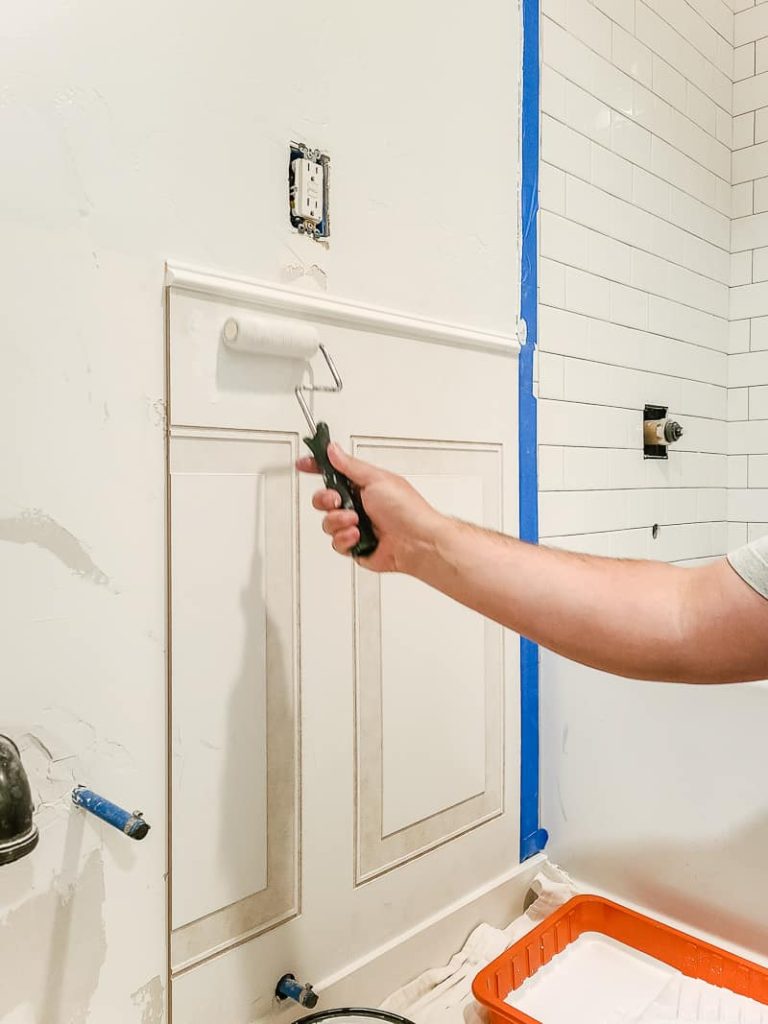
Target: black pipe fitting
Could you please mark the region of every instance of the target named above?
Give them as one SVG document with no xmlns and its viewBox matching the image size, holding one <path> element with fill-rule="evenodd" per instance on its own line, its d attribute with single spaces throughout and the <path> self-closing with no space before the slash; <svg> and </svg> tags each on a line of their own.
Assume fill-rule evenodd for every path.
<svg viewBox="0 0 768 1024">
<path fill-rule="evenodd" d="M 33 820 L 34 807 L 29 781 L 21 760 L 19 749 L 14 742 L 4 735 L 0 735 L 0 865 L 5 865 L 20 859 L 34 850 L 38 843 L 39 837 L 38 829 Z"/>
</svg>

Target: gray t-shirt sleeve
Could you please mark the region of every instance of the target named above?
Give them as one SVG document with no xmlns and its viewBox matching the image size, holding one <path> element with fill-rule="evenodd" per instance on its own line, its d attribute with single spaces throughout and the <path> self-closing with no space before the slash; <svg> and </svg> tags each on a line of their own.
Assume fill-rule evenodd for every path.
<svg viewBox="0 0 768 1024">
<path fill-rule="evenodd" d="M 763 597 L 768 598 L 768 534 L 758 540 L 740 548 L 728 555 L 728 561 L 737 574 L 750 586 Z"/>
</svg>

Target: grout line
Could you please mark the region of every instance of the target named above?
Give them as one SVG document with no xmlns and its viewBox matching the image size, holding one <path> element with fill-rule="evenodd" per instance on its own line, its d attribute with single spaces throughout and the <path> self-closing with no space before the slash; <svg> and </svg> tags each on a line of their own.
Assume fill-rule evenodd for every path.
<svg viewBox="0 0 768 1024">
<path fill-rule="evenodd" d="M 734 40 L 735 36 L 735 13 L 723 0 L 719 0 L 722 7 L 733 23 L 734 32 L 734 36 L 730 39 L 722 34 L 713 24 L 709 22 L 707 18 L 698 11 L 689 0 L 683 0 L 688 7 L 723 40 L 733 48 L 735 48 Z"/>
<path fill-rule="evenodd" d="M 557 25 L 580 44 L 601 59 L 609 62 L 614 69 L 620 72 L 633 82 L 637 83 L 667 104 L 678 113 L 685 117 L 707 134 L 710 138 L 724 145 L 716 136 L 711 134 L 694 120 L 690 116 L 687 111 L 682 110 L 665 97 L 643 81 L 613 62 L 613 44 L 610 62 L 605 55 L 572 32 L 568 26 L 558 21 L 555 16 L 549 13 L 543 13 L 543 17 Z M 733 114 L 708 92 L 676 67 L 670 64 L 668 60 L 636 35 L 636 26 L 633 33 L 629 33 L 621 23 L 613 19 L 604 11 L 598 8 L 612 23 L 629 35 L 632 39 L 679 76 L 689 85 L 699 91 L 720 111 L 732 118 Z M 724 72 L 712 60 L 691 44 L 698 54 L 733 86 L 733 78 Z M 679 36 L 688 42 L 681 32 L 654 10 L 649 9 Z"/>
<path fill-rule="evenodd" d="M 582 399 L 560 398 L 540 394 L 538 399 L 546 401 L 560 401 L 572 404 L 598 409 L 606 408 L 624 410 L 638 414 L 639 410 L 637 405 L 618 406 L 611 404 L 592 401 L 586 401 Z M 719 417 L 705 416 L 699 413 L 686 413 L 684 409 L 677 409 L 677 414 L 681 416 L 689 416 L 696 419 L 718 424 L 728 424 L 726 417 Z M 586 359 L 573 356 L 561 357 L 570 358 L 584 362 L 593 362 Z M 629 368 L 624 368 L 637 373 L 650 371 L 633 371 Z M 594 364 L 604 366 L 609 364 Z M 765 421 L 750 421 L 754 422 L 767 422 Z M 685 380 L 687 378 L 674 378 Z"/>
<path fill-rule="evenodd" d="M 591 319 L 647 334 L 651 334 L 657 337 L 689 344 L 706 351 L 722 355 L 727 357 L 730 353 L 691 342 L 681 338 L 671 337 L 642 327 L 619 323 L 611 319 L 594 314 L 587 314 L 565 307 L 557 306 L 542 301 L 540 306 L 587 317 Z M 575 270 L 611 284 L 616 284 L 642 294 L 665 300 L 688 309 L 692 309 L 698 312 L 704 312 L 696 307 L 681 303 L 662 295 L 619 282 L 562 262 L 549 257 L 542 257 L 549 262 L 566 268 Z M 712 314 L 708 314 L 718 320 L 722 320 L 725 333 L 729 322 Z M 748 354 L 746 353 L 733 353 L 737 354 Z"/>
<path fill-rule="evenodd" d="M 764 214 L 768 215 L 768 210 L 765 210 L 758 213 L 747 214 L 743 216 L 732 218 L 732 223 L 735 221 L 744 221 Z M 761 175 L 759 178 L 751 179 L 747 182 L 742 182 L 737 184 L 747 184 L 747 183 L 759 181 L 768 176 L 768 175 Z M 734 255 L 740 252 L 747 252 L 751 250 L 749 249 L 731 251 Z M 758 246 L 752 248 L 762 248 L 763 246 L 758 245 Z"/>
<path fill-rule="evenodd" d="M 542 164 L 574 179 L 589 185 L 626 204 L 697 240 L 707 244 L 718 251 L 728 256 L 733 255 L 730 245 L 726 247 L 703 235 L 700 235 L 678 223 L 650 210 L 631 199 L 621 196 L 597 185 L 593 181 L 549 161 L 543 159 Z M 730 220 L 719 211 L 655 173 L 614 152 L 600 143 L 550 114 L 544 112 L 546 117 L 556 123 L 568 128 L 615 159 L 623 160 L 630 168 L 642 170 L 657 181 L 679 192 L 686 198 L 698 203 L 725 221 Z M 543 204 L 541 208 L 547 212 L 558 213 Z"/>
<path fill-rule="evenodd" d="M 594 145 L 604 150 L 616 159 L 622 160 L 634 168 L 637 168 L 644 171 L 658 180 L 681 193 L 692 200 L 699 203 L 707 209 L 725 220 L 730 222 L 731 218 L 718 207 L 710 204 L 693 193 L 686 192 L 683 187 L 665 178 L 639 163 L 601 143 L 585 133 L 574 127 L 566 121 L 564 121 L 546 109 L 542 108 L 542 115 L 565 127 Z M 568 79 L 564 78 L 565 81 L 579 89 L 592 99 L 596 99 L 599 102 L 604 102 Z M 637 125 L 636 122 L 631 122 L 653 137 L 657 137 L 667 144 L 660 136 L 655 136 L 653 132 L 641 125 Z M 718 177 L 718 181 L 724 182 L 728 186 L 729 192 L 735 186 Z M 714 173 L 698 164 L 697 165 L 703 170 L 710 174 Z M 564 171 L 564 173 L 573 173 L 563 168 L 556 168 Z M 558 167 L 550 161 L 544 161 L 552 166 Z M 694 236 L 700 237 L 705 241 L 709 241 L 705 236 Z M 749 179 L 755 181 L 760 180 L 760 178 L 755 179 Z M 746 182 L 735 183 L 738 184 L 746 184 Z M 552 67 L 551 70 L 557 70 Z"/>
<path fill-rule="evenodd" d="M 643 455 L 640 446 L 620 446 L 572 444 L 541 442 L 538 448 L 564 449 L 570 451 L 576 450 L 594 452 L 605 452 L 628 451 Z M 715 458 L 728 458 L 728 452 L 710 452 L 677 448 L 674 453 L 676 457 L 692 455 L 697 456 L 705 456 Z"/>
<path fill-rule="evenodd" d="M 630 289 L 643 295 L 651 295 L 657 298 L 662 299 L 677 305 L 706 315 L 721 322 L 725 330 L 730 322 L 726 317 L 704 310 L 697 306 L 670 297 L 644 288 L 640 288 L 636 285 L 628 284 L 585 269 L 582 267 L 569 264 L 549 256 L 542 254 L 542 258 L 547 260 L 552 263 L 575 270 L 582 273 L 611 284 L 616 284 L 622 287 Z M 630 329 L 645 330 L 641 327 L 633 327 L 627 324 L 617 324 L 617 326 L 623 326 Z M 593 314 L 583 314 L 589 316 L 593 319 L 607 319 Z M 708 349 L 717 353 L 723 350 L 713 349 Z M 723 285 L 726 290 L 730 291 L 729 286 Z M 660 256 L 659 259 L 663 262 L 669 262 L 664 260 Z M 707 346 L 699 346 L 704 348 Z"/>
<path fill-rule="evenodd" d="M 671 149 L 696 165 L 697 167 L 728 188 L 729 192 L 733 185 L 729 179 L 733 175 L 729 173 L 729 178 L 725 178 L 697 160 L 687 152 L 670 142 L 661 135 L 648 128 L 630 116 L 608 103 L 599 96 L 586 90 L 578 83 L 569 78 L 563 72 L 553 65 L 547 64 L 545 66 L 556 73 L 572 86 L 579 89 L 614 113 L 625 119 L 639 129 L 647 133 L 651 138 L 655 138 L 667 145 Z M 727 218 L 727 215 L 717 207 L 713 206 L 709 208 Z M 542 113 L 549 117 L 553 117 L 553 120 L 559 120 L 543 108 Z M 610 150 L 616 156 L 626 159 L 620 154 Z M 595 141 L 589 136 L 583 136 L 591 141 Z M 702 200 L 698 200 L 705 205 L 710 206 Z M 728 150 L 729 155 L 732 159 L 732 152 Z M 675 186 L 682 191 L 684 190 L 679 186 Z M 560 122 L 569 126 L 566 122 Z M 691 198 L 698 198 L 695 195 Z"/>
<path fill-rule="evenodd" d="M 560 69 L 544 60 L 544 65 L 557 73 L 566 81 L 580 89 L 617 114 L 629 120 L 638 127 L 659 138 L 672 148 L 713 176 L 730 187 L 732 182 L 687 152 L 657 133 L 652 131 L 638 121 L 612 105 L 600 96 L 588 91 L 579 83 L 570 78 Z M 642 83 L 633 78 L 598 52 L 592 49 L 560 24 L 553 21 L 561 30 L 567 33 L 569 37 L 586 48 L 613 70 L 623 74 L 630 82 L 643 88 L 657 99 L 664 103 L 677 114 L 685 119 L 696 129 L 704 134 L 707 139 L 726 150 L 728 155 L 732 157 L 732 150 L 715 137 L 710 135 L 688 115 L 683 113 L 662 97 L 658 95 Z"/>
<path fill-rule="evenodd" d="M 546 403 L 576 404 L 588 408 L 611 409 L 618 412 L 632 412 L 635 416 L 639 416 L 642 412 L 641 408 L 637 406 L 628 406 L 604 404 L 597 405 L 591 402 L 575 401 L 569 399 L 545 396 L 539 400 Z M 697 420 L 702 420 L 707 423 L 719 423 L 728 421 L 721 418 L 702 416 L 698 414 L 687 414 L 689 419 Z M 632 369 L 630 366 L 626 369 Z M 550 353 L 555 355 L 558 353 Z"/>
<path fill-rule="evenodd" d="M 539 445 L 539 450 L 546 449 L 560 449 L 565 452 L 575 450 L 593 452 L 613 453 L 618 452 L 632 452 L 642 457 L 642 450 L 637 446 L 621 446 L 611 447 L 582 445 L 570 445 L 564 442 L 558 443 L 545 442 Z M 726 452 L 713 452 L 697 450 L 677 449 L 676 458 L 687 456 L 701 456 L 722 459 L 734 458 Z"/>
<path fill-rule="evenodd" d="M 551 355 L 581 363 L 588 363 L 597 367 L 609 367 L 630 372 L 648 374 L 655 376 L 718 389 L 720 391 L 727 391 L 728 387 L 689 377 L 685 377 L 657 370 L 648 369 L 641 367 L 606 362 L 602 360 L 574 353 L 565 354 L 548 350 L 542 345 L 541 352 L 546 355 Z M 705 416 L 701 414 L 689 414 L 701 419 L 706 419 L 715 422 L 728 422 L 727 416 Z M 602 404 L 578 400 L 575 404 L 592 405 Z M 732 422 L 765 422 L 756 420 L 741 420 Z M 540 398 L 547 399 L 553 397 L 546 394 L 540 394 Z M 628 406 L 619 406 L 616 408 L 633 408 L 636 412 L 636 407 Z M 572 401 L 569 399 L 562 399 L 566 401 Z M 540 380 L 540 391 L 542 385 Z M 686 414 L 681 411 L 681 415 Z"/>
<path fill-rule="evenodd" d="M 705 280 L 715 283 L 728 290 L 730 289 L 730 274 L 727 281 L 719 278 L 708 275 L 697 269 L 692 269 L 690 264 L 681 263 L 666 256 L 661 256 L 658 252 L 627 241 L 614 235 L 610 235 L 586 222 L 574 218 L 567 213 L 567 198 L 566 201 L 566 215 L 560 214 L 554 211 L 544 210 L 549 215 L 584 228 L 601 237 L 625 246 L 632 252 L 635 251 L 642 252 L 671 265 L 685 270 Z M 584 182 L 599 192 L 604 191 L 590 182 Z M 722 249 L 719 251 L 725 256 L 737 254 L 729 253 Z M 616 281 L 616 283 L 623 284 L 628 287 L 636 287 L 621 281 Z M 656 216 L 642 209 L 642 211 L 645 215 L 651 217 Z M 542 252 L 542 255 L 547 259 L 546 254 Z M 612 196 L 615 200 L 619 197 Z M 719 319 L 727 319 L 725 316 Z M 675 225 L 669 225 L 675 228 Z M 570 172 L 562 172 L 567 174 Z"/>
<path fill-rule="evenodd" d="M 576 486 L 571 488 L 564 487 L 551 489 L 541 488 L 542 493 L 552 495 L 572 495 L 576 494 L 593 495 L 597 493 L 605 494 L 664 491 L 666 493 L 691 492 L 722 492 L 739 489 L 744 490 L 749 488 L 728 488 L 727 481 L 721 484 L 704 486 L 668 484 L 664 485 L 641 485 L 621 487 L 595 486 L 597 487 Z"/>
<path fill-rule="evenodd" d="M 681 38 L 685 40 L 695 51 L 724 77 L 729 82 L 733 84 L 732 74 L 723 71 L 718 64 L 702 51 L 678 28 L 669 21 L 661 14 L 656 10 L 643 3 L 644 6 L 654 14 L 670 28 Z M 710 25 L 702 15 L 688 4 L 686 0 L 687 6 L 707 25 L 711 28 L 713 32 L 726 42 L 733 48 L 735 48 L 734 42 L 721 35 L 714 27 Z M 706 95 L 710 95 L 694 82 L 689 82 Z M 676 68 L 673 68 L 688 82 L 691 81 Z M 651 51 L 662 59 L 666 59 L 657 54 L 655 50 Z M 647 49 L 651 49 L 646 43 Z M 728 111 L 721 107 L 727 113 Z"/>
<path fill-rule="evenodd" d="M 732 354 L 744 355 L 751 354 L 750 352 L 740 353 L 730 353 L 721 349 L 714 348 L 686 339 L 662 333 L 646 328 L 633 327 L 625 324 L 614 323 L 613 321 L 606 321 L 599 317 L 566 308 L 545 303 L 541 303 L 543 308 L 554 309 L 572 316 L 590 320 L 598 320 L 602 322 L 609 322 L 619 330 L 632 331 L 658 338 L 664 341 L 670 341 L 690 346 L 700 351 L 722 356 L 726 359 Z M 652 294 L 636 288 L 630 285 L 621 285 L 644 294 Z M 545 256 L 550 262 L 563 266 L 571 266 Z M 726 331 L 729 321 L 724 321 Z M 710 314 L 715 319 L 723 319 Z M 677 300 L 667 300 L 673 303 Z M 580 270 L 584 273 L 592 272 Z M 664 296 L 655 296 L 662 298 Z"/>
<path fill-rule="evenodd" d="M 620 527 L 615 529 L 599 530 L 571 533 L 542 534 L 541 540 L 581 537 L 603 536 L 613 534 L 646 532 L 648 525 L 638 527 Z M 719 520 L 685 521 L 680 523 L 670 522 L 659 522 L 660 527 L 665 529 L 674 528 L 683 528 L 711 526 L 729 526 L 729 520 Z"/>
<path fill-rule="evenodd" d="M 640 486 L 615 488 L 613 486 L 564 488 L 554 489 L 547 493 L 552 494 L 575 495 L 579 494 L 592 495 L 596 493 L 611 494 L 616 491 L 627 492 L 635 492 L 639 495 L 655 490 L 661 489 L 670 492 L 672 496 L 692 491 L 700 492 L 704 495 L 709 496 L 716 493 L 723 493 L 728 490 L 726 483 L 708 485 L 694 486 L 667 485 L 661 488 Z M 768 491 L 768 487 L 759 489 Z M 744 490 L 747 488 L 734 488 Z"/>
</svg>

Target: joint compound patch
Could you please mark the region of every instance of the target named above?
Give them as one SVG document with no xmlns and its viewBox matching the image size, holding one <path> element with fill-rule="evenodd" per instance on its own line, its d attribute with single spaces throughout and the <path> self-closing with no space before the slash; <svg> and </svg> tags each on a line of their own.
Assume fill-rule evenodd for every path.
<svg viewBox="0 0 768 1024">
<path fill-rule="evenodd" d="M 156 976 L 131 995 L 131 1000 L 135 1006 L 139 1007 L 142 1012 L 140 1020 L 141 1024 L 162 1024 L 164 1011 L 164 988 L 160 976 Z"/>
</svg>

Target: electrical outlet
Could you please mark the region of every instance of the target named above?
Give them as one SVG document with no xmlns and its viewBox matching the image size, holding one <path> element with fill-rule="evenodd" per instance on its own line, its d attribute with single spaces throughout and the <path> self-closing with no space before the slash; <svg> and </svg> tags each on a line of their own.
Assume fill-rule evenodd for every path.
<svg viewBox="0 0 768 1024">
<path fill-rule="evenodd" d="M 289 162 L 289 191 L 291 224 L 300 232 L 308 235 L 317 240 L 327 239 L 329 235 L 329 182 L 330 158 L 319 151 L 311 149 L 302 143 L 291 143 Z"/>
<path fill-rule="evenodd" d="M 305 158 L 301 158 L 293 161 L 295 188 L 295 210 L 304 220 L 308 220 L 315 224 L 319 224 L 323 219 L 323 204 L 324 172 L 321 165 Z"/>
</svg>

